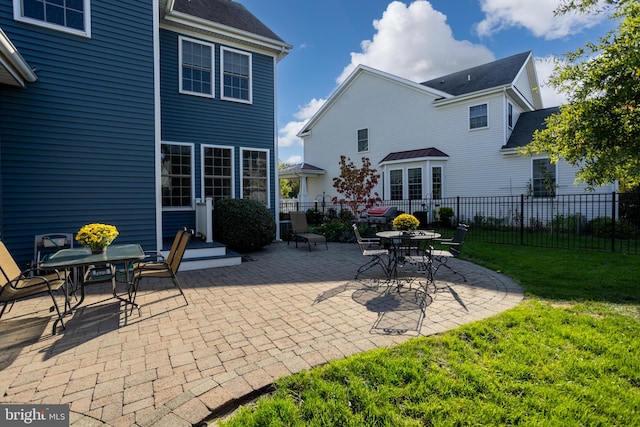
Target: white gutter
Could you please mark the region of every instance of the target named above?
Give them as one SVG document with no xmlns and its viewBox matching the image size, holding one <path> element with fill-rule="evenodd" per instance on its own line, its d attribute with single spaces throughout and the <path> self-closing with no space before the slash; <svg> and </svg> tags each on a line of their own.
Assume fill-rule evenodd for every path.
<svg viewBox="0 0 640 427">
<path fill-rule="evenodd" d="M 16 80 L 22 87 L 25 87 L 25 82 L 34 82 L 38 79 L 36 75 L 4 32 L 0 28 L 0 60 L 7 70 Z"/>
<path fill-rule="evenodd" d="M 170 22 L 186 25 L 195 28 L 205 31 L 214 32 L 222 36 L 233 38 L 257 45 L 268 50 L 277 51 L 281 56 L 283 51 L 288 51 L 293 47 L 285 42 L 280 42 L 276 40 L 245 31 L 239 29 L 200 18 L 180 12 L 172 10 L 167 12 L 164 18 Z"/>
</svg>

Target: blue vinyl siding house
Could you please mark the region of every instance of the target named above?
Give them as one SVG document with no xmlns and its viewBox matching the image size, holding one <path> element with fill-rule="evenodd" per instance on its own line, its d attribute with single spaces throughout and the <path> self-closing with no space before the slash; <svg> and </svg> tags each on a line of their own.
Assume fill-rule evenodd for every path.
<svg viewBox="0 0 640 427">
<path fill-rule="evenodd" d="M 272 209 L 276 202 L 276 156 L 275 87 L 277 63 L 291 48 L 240 4 L 229 0 L 83 0 L 69 1 L 56 9 L 53 1 L 17 0 L 0 2 L 0 236 L 19 263 L 32 260 L 34 235 L 52 232 L 75 233 L 84 223 L 103 222 L 115 225 L 121 233 L 116 243 L 139 243 L 146 249 L 161 249 L 163 238 L 173 236 L 179 227 L 195 227 L 195 198 L 251 197 L 261 200 Z"/>
</svg>

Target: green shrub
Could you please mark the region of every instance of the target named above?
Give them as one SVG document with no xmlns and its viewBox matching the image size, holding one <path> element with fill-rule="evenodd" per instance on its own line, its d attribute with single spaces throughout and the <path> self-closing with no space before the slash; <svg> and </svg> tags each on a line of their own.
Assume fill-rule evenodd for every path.
<svg viewBox="0 0 640 427">
<path fill-rule="evenodd" d="M 314 232 L 320 234 L 324 235 L 329 242 L 339 242 L 346 243 L 355 241 L 353 230 L 351 224 L 347 222 L 343 222 L 339 220 L 334 220 L 323 224 L 314 229 Z"/>
<path fill-rule="evenodd" d="M 448 207 L 443 207 L 439 208 L 439 215 L 440 221 L 444 227 L 448 227 L 452 225 L 451 221 L 454 216 L 454 211 L 452 208 Z M 434 218 L 435 216 L 436 212 L 434 210 Z"/>
<path fill-rule="evenodd" d="M 227 245 L 231 249 L 240 252 L 247 252 L 259 249 L 271 243 L 275 239 L 276 223 L 271 213 L 262 203 L 248 199 L 224 199 L 216 202 L 214 210 L 214 222 L 216 239 Z"/>
<path fill-rule="evenodd" d="M 611 217 L 598 217 L 588 222 L 585 230 L 593 235 L 593 236 L 603 238 L 610 238 L 613 236 L 612 221 Z M 615 237 L 619 239 L 636 239 L 640 233 L 638 227 L 627 219 L 623 218 L 615 221 Z"/>
<path fill-rule="evenodd" d="M 613 233 L 612 224 L 612 219 L 609 217 L 598 217 L 588 222 L 586 226 L 586 231 L 596 237 L 611 238 Z"/>
</svg>

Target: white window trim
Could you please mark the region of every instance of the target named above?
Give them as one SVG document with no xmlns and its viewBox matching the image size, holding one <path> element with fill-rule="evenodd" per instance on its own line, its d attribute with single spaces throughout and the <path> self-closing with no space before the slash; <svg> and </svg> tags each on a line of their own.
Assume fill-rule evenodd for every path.
<svg viewBox="0 0 640 427">
<path fill-rule="evenodd" d="M 357 144 L 356 148 L 358 153 L 365 153 L 370 151 L 370 128 L 366 127 L 362 128 L 358 128 L 356 131 L 356 144 Z M 358 133 L 361 130 L 366 130 L 367 132 L 367 149 L 365 150 L 360 150 L 359 147 L 359 142 L 360 142 L 359 138 Z"/>
<path fill-rule="evenodd" d="M 13 4 L 14 20 L 46 28 L 79 36 L 90 38 L 91 36 L 91 4 L 90 0 L 83 0 L 84 14 L 83 18 L 84 20 L 84 31 L 70 28 L 64 26 L 58 25 L 24 16 L 22 6 L 22 0 L 13 0 Z"/>
<path fill-rule="evenodd" d="M 235 149 L 233 146 L 229 146 L 209 144 L 202 144 L 200 151 L 200 175 L 201 179 L 200 192 L 200 197 L 203 201 L 205 197 L 205 193 L 204 189 L 205 185 L 204 181 L 205 177 L 204 168 L 204 154 L 206 148 L 212 148 L 231 149 L 231 158 L 232 162 L 231 167 L 231 192 L 232 198 L 235 198 L 235 157 Z"/>
<path fill-rule="evenodd" d="M 468 130 L 471 131 L 484 130 L 489 128 L 490 107 L 488 102 L 484 102 L 480 103 L 471 105 L 467 108 L 467 115 L 468 113 L 467 122 Z M 483 106 L 481 105 L 486 105 L 486 109 L 487 125 L 483 127 L 481 127 L 471 128 L 471 108 L 476 107 Z"/>
<path fill-rule="evenodd" d="M 424 199 L 425 188 L 424 185 L 424 169 L 423 165 L 416 165 L 412 166 L 407 166 L 405 173 L 406 175 L 406 200 L 420 200 Z M 410 178 L 409 174 L 410 170 L 420 170 L 420 179 L 421 193 L 419 199 L 410 199 Z"/>
<path fill-rule="evenodd" d="M 530 164 L 530 175 L 532 190 L 533 192 L 534 166 L 535 160 L 549 160 L 550 164 L 554 167 L 555 181 L 555 190 L 553 196 L 534 196 L 532 192 L 532 197 L 539 199 L 554 199 L 558 196 L 559 178 L 558 163 L 551 162 L 549 156 L 532 156 Z"/>
<path fill-rule="evenodd" d="M 400 167 L 396 167 L 388 170 L 388 178 L 389 200 L 406 200 L 407 190 L 407 166 L 402 166 Z M 392 192 L 392 183 L 391 176 L 392 172 L 396 172 L 397 171 L 401 171 L 402 185 L 401 187 L 402 191 L 402 195 L 400 199 L 393 199 Z"/>
<path fill-rule="evenodd" d="M 195 144 L 191 143 L 180 142 L 166 141 L 162 140 L 160 146 L 165 145 L 174 145 L 191 146 L 191 187 L 190 202 L 190 206 L 176 207 L 173 206 L 167 207 L 162 206 L 162 198 L 160 205 L 163 211 L 191 211 L 195 210 L 195 153 Z M 162 179 L 162 174 L 160 171 L 160 179 Z M 161 181 L 159 184 L 162 189 Z M 160 163 L 160 170 L 162 166 Z"/>
<path fill-rule="evenodd" d="M 445 183 L 444 164 L 433 164 L 429 166 L 429 184 L 428 193 L 432 200 L 441 200 L 446 198 L 444 188 L 445 190 Z M 433 191 L 433 168 L 440 168 L 441 172 L 441 182 L 440 180 L 441 188 L 441 197 L 437 199 L 434 198 Z"/>
<path fill-rule="evenodd" d="M 244 187 L 243 164 L 243 155 L 245 151 L 259 151 L 267 153 L 267 178 L 266 176 L 267 184 L 267 203 L 266 207 L 271 209 L 271 178 L 272 170 L 271 172 L 270 150 L 268 149 L 255 148 L 245 147 L 240 147 L 240 156 L 239 160 L 240 170 L 240 192 L 239 197 L 244 199 Z"/>
<path fill-rule="evenodd" d="M 223 100 L 236 102 L 240 103 L 251 104 L 253 103 L 253 73 L 252 54 L 244 51 L 223 46 L 220 46 L 220 98 Z M 236 53 L 249 57 L 249 99 L 247 100 L 224 96 L 224 53 L 228 51 Z"/>
<path fill-rule="evenodd" d="M 515 114 L 513 105 L 511 102 L 507 102 L 507 125 L 508 129 L 512 130 L 514 128 L 515 122 Z M 511 118 L 511 123 L 509 123 L 509 118 Z"/>
<path fill-rule="evenodd" d="M 215 79 L 215 45 L 203 41 L 182 36 L 178 36 L 178 51 L 179 93 L 189 95 L 202 97 L 211 99 L 215 98 L 215 87 L 214 83 Z M 211 49 L 211 82 L 210 80 L 211 93 L 209 94 L 198 92 L 189 91 L 183 89 L 183 70 L 182 49 L 183 41 L 186 41 L 210 47 Z"/>
</svg>

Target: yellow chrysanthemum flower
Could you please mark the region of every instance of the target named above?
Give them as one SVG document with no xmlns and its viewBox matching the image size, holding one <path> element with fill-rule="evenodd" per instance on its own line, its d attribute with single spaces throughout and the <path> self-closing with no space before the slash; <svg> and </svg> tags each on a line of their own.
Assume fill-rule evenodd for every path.
<svg viewBox="0 0 640 427">
<path fill-rule="evenodd" d="M 112 225 L 97 223 L 83 225 L 76 235 L 76 240 L 81 244 L 89 247 L 93 249 L 109 246 L 119 234 L 119 233 L 116 227 Z"/>
</svg>

